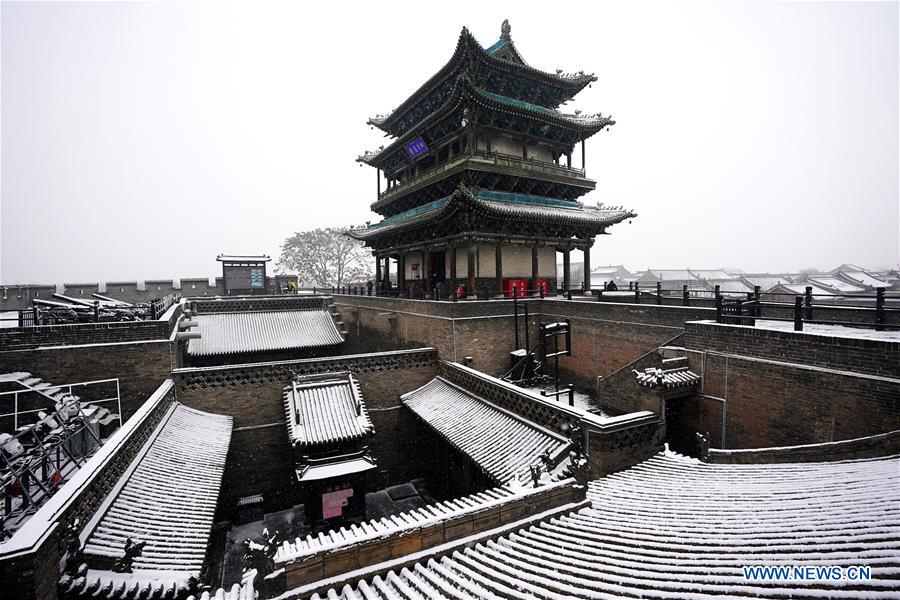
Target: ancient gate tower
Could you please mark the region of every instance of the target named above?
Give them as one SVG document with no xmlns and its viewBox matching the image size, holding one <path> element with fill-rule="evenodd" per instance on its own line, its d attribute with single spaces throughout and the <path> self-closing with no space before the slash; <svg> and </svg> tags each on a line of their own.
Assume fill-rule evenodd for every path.
<svg viewBox="0 0 900 600">
<path fill-rule="evenodd" d="M 451 60 L 390 114 L 368 120 L 395 138 L 389 145 L 357 159 L 378 169 L 378 196 L 371 208 L 385 219 L 349 233 L 373 249 L 376 259 L 376 276 L 381 290 L 389 287 L 389 258 L 397 260 L 397 286 L 401 292 L 411 288 L 430 295 L 435 288 L 460 291 L 460 295 L 490 297 L 516 290 L 556 292 L 556 252 L 563 253 L 565 288 L 571 288 L 569 252 L 573 249 L 583 250 L 585 266 L 584 286 L 590 286 L 589 250 L 595 237 L 614 224 L 636 215 L 627 209 L 585 205 L 577 200 L 597 185 L 585 175 L 585 139 L 615 123 L 609 116 L 559 112 L 558 107 L 597 79 L 594 75 L 544 72 L 527 65 L 512 41 L 509 23 L 504 20 L 500 39 L 485 50 L 464 27 Z M 580 168 L 572 167 L 572 155 L 580 143 Z"/>
</svg>

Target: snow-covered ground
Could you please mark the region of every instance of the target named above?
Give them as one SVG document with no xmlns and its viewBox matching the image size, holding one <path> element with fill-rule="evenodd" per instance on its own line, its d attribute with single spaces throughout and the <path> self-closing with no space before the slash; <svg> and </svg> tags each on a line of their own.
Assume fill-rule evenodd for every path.
<svg viewBox="0 0 900 600">
<path fill-rule="evenodd" d="M 838 337 L 893 341 L 900 341 L 900 330 L 884 331 L 877 331 L 873 329 L 866 329 L 835 325 L 810 324 L 804 323 L 803 332 L 808 333 Z M 775 330 L 793 331 L 793 322 L 781 321 L 757 320 L 755 325 L 760 328 Z"/>
<path fill-rule="evenodd" d="M 574 407 L 582 410 L 595 409 L 601 409 L 593 399 L 591 395 L 576 390 L 574 393 Z M 540 386 L 528 387 L 522 388 L 541 397 L 541 390 L 551 391 L 555 391 L 555 386 L 553 382 Z M 547 400 L 556 401 L 567 406 L 569 401 L 568 394 L 564 394 L 555 398 L 551 396 L 546 397 Z M 605 412 L 601 412 L 599 416 L 608 416 Z M 559 387 L 564 388 L 565 384 L 561 382 Z"/>
</svg>

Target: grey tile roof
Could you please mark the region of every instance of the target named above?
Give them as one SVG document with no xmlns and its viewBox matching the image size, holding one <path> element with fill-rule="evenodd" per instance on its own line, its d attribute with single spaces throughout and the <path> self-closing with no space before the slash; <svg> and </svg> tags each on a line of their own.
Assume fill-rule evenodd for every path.
<svg viewBox="0 0 900 600">
<path fill-rule="evenodd" d="M 312 376 L 297 379 L 284 389 L 284 399 L 289 439 L 295 445 L 327 444 L 352 440 L 361 438 L 374 432 L 374 428 L 367 413 L 360 388 L 354 378 L 348 373 Z"/>
<path fill-rule="evenodd" d="M 699 384 L 701 377 L 686 367 L 681 367 L 673 369 L 664 369 L 651 367 L 641 371 L 635 370 L 633 371 L 636 381 L 644 387 L 655 388 L 671 389 L 691 386 Z"/>
<path fill-rule="evenodd" d="M 415 564 L 408 561 L 340 588 L 313 594 L 310 600 L 347 600 L 393 598 L 452 598 L 459 600 L 494 598 L 642 598 L 664 600 L 695 598 L 897 598 L 898 517 L 897 499 L 900 488 L 900 462 L 898 458 L 798 464 L 714 465 L 675 455 L 660 454 L 632 468 L 589 483 L 587 495 L 593 506 L 468 543 L 449 550 L 422 552 Z M 743 565 L 818 565 L 824 562 L 830 565 L 863 565 L 871 567 L 871 580 L 848 585 L 828 580 L 754 580 L 744 576 Z"/>
<path fill-rule="evenodd" d="M 199 575 L 203 565 L 214 517 L 232 430 L 232 418 L 199 411 L 175 402 L 119 483 L 101 517 L 85 543 L 84 551 L 90 564 L 90 556 L 112 559 L 121 557 L 126 539 L 147 543 L 142 554 L 134 562 L 135 579 L 140 580 L 141 571 L 156 571 L 152 574 L 167 579 L 186 579 L 192 575 Z"/>
<path fill-rule="evenodd" d="M 496 481 L 504 485 L 517 476 L 524 479 L 528 472 L 528 466 L 538 461 L 538 457 L 546 450 L 553 456 L 564 450 L 568 443 L 565 439 L 519 417 L 502 410 L 440 377 L 438 377 L 419 389 L 402 396 L 402 402 L 447 440 L 453 446 L 471 458 L 482 470 Z"/>
<path fill-rule="evenodd" d="M 202 314 L 195 316 L 198 326 L 195 330 L 201 334 L 201 338 L 189 340 L 187 349 L 188 355 L 203 356 L 293 349 L 337 345 L 344 341 L 329 312 L 324 310 L 284 310 L 280 311 Z"/>
</svg>

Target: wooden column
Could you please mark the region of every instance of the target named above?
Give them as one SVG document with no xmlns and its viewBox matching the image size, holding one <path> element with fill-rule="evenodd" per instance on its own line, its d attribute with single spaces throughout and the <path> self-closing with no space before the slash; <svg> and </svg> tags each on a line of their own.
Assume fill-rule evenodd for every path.
<svg viewBox="0 0 900 600">
<path fill-rule="evenodd" d="M 380 169 L 376 169 L 377 187 L 377 199 L 379 199 L 381 194 L 381 174 Z"/>
<path fill-rule="evenodd" d="M 563 251 L 563 284 L 564 288 L 563 293 L 567 293 L 570 288 L 571 290 L 571 279 L 570 256 L 571 249 L 566 247 Z"/>
<path fill-rule="evenodd" d="M 567 167 L 570 168 L 571 168 L 571 153 L 567 153 L 566 155 L 567 163 Z"/>
<path fill-rule="evenodd" d="M 449 248 L 450 264 L 450 276 L 449 285 L 453 300 L 456 298 L 457 288 L 457 280 L 456 257 L 456 246 L 452 244 Z"/>
<path fill-rule="evenodd" d="M 427 294 L 432 292 L 432 268 L 431 261 L 432 259 L 430 249 L 424 248 L 422 252 L 423 259 L 422 262 L 422 275 L 424 279 L 424 288 Z"/>
<path fill-rule="evenodd" d="M 533 244 L 532 249 L 532 282 L 531 286 L 533 290 L 536 290 L 535 294 L 539 294 L 538 289 L 538 278 L 539 274 L 538 263 L 538 246 Z"/>
<path fill-rule="evenodd" d="M 477 249 L 476 245 L 472 244 L 467 248 L 467 294 L 470 298 L 476 296 L 475 282 L 476 274 L 476 255 Z"/>
<path fill-rule="evenodd" d="M 385 262 L 384 271 L 384 289 L 390 289 L 391 286 L 390 281 L 390 255 L 384 257 Z"/>
<path fill-rule="evenodd" d="M 398 289 L 402 292 L 406 290 L 406 264 L 405 255 L 401 252 L 398 257 L 397 262 L 397 271 Z"/>
<path fill-rule="evenodd" d="M 375 285 L 376 289 L 380 289 L 382 285 L 382 259 L 379 255 L 375 257 L 376 262 L 375 269 L 376 267 L 375 280 Z"/>
<path fill-rule="evenodd" d="M 584 258 L 584 290 L 589 293 L 591 286 L 591 279 L 590 256 L 590 244 L 584 246 L 583 252 Z"/>
<path fill-rule="evenodd" d="M 586 165 L 585 161 L 586 157 L 585 150 L 585 140 L 582 140 L 581 145 L 582 170 L 586 171 Z"/>
<path fill-rule="evenodd" d="M 502 252 L 502 241 L 497 241 L 495 247 L 495 277 L 497 280 L 498 291 L 502 294 L 503 286 Z"/>
</svg>

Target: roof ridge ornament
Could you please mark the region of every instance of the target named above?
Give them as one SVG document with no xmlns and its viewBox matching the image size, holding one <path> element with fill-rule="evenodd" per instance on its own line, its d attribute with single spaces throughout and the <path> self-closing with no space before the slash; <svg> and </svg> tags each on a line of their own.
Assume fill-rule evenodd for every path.
<svg viewBox="0 0 900 600">
<path fill-rule="evenodd" d="M 511 42 L 510 31 L 511 33 L 511 26 L 508 19 L 504 19 L 501 25 L 501 34 L 500 38 Z"/>
</svg>

